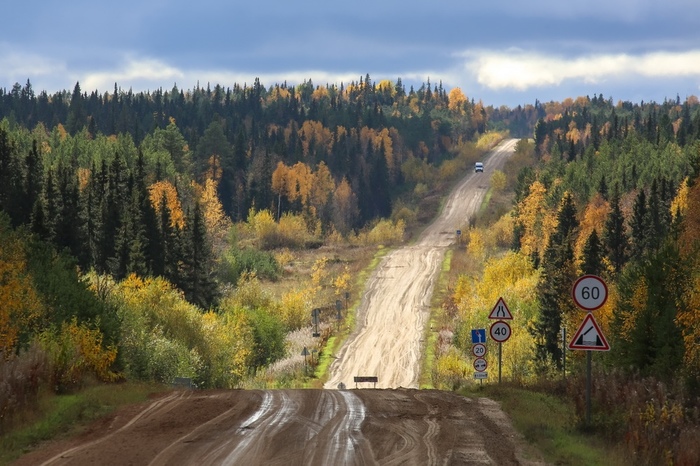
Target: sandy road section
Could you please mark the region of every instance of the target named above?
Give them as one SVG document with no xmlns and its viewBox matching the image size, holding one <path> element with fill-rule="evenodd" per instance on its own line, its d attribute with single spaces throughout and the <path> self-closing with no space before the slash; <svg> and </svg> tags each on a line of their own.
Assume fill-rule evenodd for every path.
<svg viewBox="0 0 700 466">
<path fill-rule="evenodd" d="M 428 390 L 368 390 L 283 390 L 265 391 L 247 390 L 173 392 L 145 405 L 129 407 L 97 425 L 81 438 L 55 444 L 21 458 L 15 465 L 98 465 L 105 466 L 128 465 L 246 465 L 322 466 L 385 465 L 504 465 L 525 464 L 520 457 L 515 436 L 509 423 L 489 411 L 500 412 L 494 402 L 484 399 L 469 399 L 447 392 Z"/>
<path fill-rule="evenodd" d="M 378 376 L 377 388 L 395 388 L 400 387 L 417 388 L 423 333 L 429 314 L 429 306 L 435 281 L 438 277 L 446 249 L 455 241 L 457 228 L 465 225 L 481 204 L 488 187 L 490 177 L 494 170 L 502 168 L 508 156 L 513 152 L 518 139 L 512 139 L 499 144 L 484 160 L 485 172 L 470 174 L 461 181 L 449 196 L 441 213 L 413 245 L 402 247 L 387 255 L 368 280 L 358 312 L 358 325 L 331 365 L 325 388 L 336 389 L 341 382 L 348 387 L 354 387 L 353 376 Z"/>
</svg>

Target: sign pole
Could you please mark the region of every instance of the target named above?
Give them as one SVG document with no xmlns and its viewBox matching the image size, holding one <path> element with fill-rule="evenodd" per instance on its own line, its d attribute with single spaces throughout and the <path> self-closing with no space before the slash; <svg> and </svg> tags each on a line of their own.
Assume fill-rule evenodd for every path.
<svg viewBox="0 0 700 466">
<path fill-rule="evenodd" d="M 566 379 L 566 343 L 567 345 L 566 336 L 566 328 L 562 326 L 561 330 L 562 334 L 562 348 L 563 370 L 563 375 L 565 381 Z"/>
<path fill-rule="evenodd" d="M 591 377 L 592 355 L 590 350 L 587 350 L 587 359 L 586 363 L 587 367 L 586 395 L 586 423 L 589 428 L 591 425 Z"/>
<path fill-rule="evenodd" d="M 499 342 L 498 360 L 499 362 L 498 381 L 499 385 L 501 382 L 501 375 L 502 355 L 502 342 Z"/>
</svg>

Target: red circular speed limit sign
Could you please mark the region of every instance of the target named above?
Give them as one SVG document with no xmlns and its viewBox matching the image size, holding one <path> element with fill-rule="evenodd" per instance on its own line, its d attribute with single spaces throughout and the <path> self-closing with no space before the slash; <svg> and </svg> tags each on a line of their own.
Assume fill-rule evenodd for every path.
<svg viewBox="0 0 700 466">
<path fill-rule="evenodd" d="M 509 339 L 511 335 L 511 329 L 507 322 L 501 321 L 497 321 L 491 325 L 490 330 L 490 334 L 492 339 L 500 343 L 505 341 Z"/>
<path fill-rule="evenodd" d="M 600 277 L 593 275 L 583 275 L 574 284 L 572 290 L 572 296 L 574 301 L 577 306 L 585 310 L 590 311 L 598 309 L 606 302 L 608 293 L 607 287 L 605 283 Z"/>
<path fill-rule="evenodd" d="M 482 357 L 486 354 L 487 350 L 486 346 L 482 343 L 478 343 L 473 345 L 472 350 L 472 354 L 478 358 Z"/>
</svg>

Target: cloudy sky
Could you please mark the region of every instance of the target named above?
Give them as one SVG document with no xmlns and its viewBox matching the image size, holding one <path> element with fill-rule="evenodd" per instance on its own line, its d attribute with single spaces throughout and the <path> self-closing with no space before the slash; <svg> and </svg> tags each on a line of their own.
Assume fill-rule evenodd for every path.
<svg viewBox="0 0 700 466">
<path fill-rule="evenodd" d="M 30 80 L 35 91 L 71 90 L 78 81 L 83 91 L 113 91 L 115 82 L 123 89 L 138 91 L 177 87 L 187 89 L 208 83 L 231 87 L 236 83 L 250 83 L 258 76 L 265 87 L 286 81 L 292 85 L 311 79 L 314 84 L 344 84 L 369 74 L 373 81 L 401 78 L 407 86 L 442 82 L 446 88 L 460 87 L 467 96 L 493 106 L 525 104 L 593 94 L 635 102 L 700 95 L 700 1 L 694 0 L 489 0 L 477 2 L 466 0 L 442 0 L 419 2 L 408 0 L 357 0 L 353 2 L 322 0 L 236 2 L 231 0 L 126 0 L 107 2 L 100 0 L 26 0 L 3 12 L 3 26 L 0 30 L 0 86 L 7 89 Z"/>
</svg>

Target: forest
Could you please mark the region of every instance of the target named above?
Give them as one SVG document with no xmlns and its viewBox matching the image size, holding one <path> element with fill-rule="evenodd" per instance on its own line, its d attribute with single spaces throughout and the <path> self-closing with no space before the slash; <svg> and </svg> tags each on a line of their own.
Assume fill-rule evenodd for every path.
<svg viewBox="0 0 700 466">
<path fill-rule="evenodd" d="M 116 88 L 113 94 L 82 93 L 78 82 L 72 93 L 35 94 L 30 83 L 0 91 L 0 223 L 3 308 L 0 312 L 0 349 L 7 377 L 3 377 L 4 402 L 18 392 L 30 394 L 46 384 L 58 393 L 72 392 L 88 380 L 151 380 L 169 384 L 176 375 L 190 377 L 198 387 L 238 387 L 289 353 L 289 340 L 306 325 L 312 305 L 347 293 L 352 285 L 348 269 L 331 270 L 337 261 L 320 255 L 310 267 L 308 279 L 273 296 L 263 285 L 277 281 L 298 250 L 317 249 L 326 243 L 389 245 L 403 239 L 407 222 L 434 215 L 434 210 L 409 207 L 431 195 L 440 179 L 457 178 L 481 153 L 472 140 L 485 130 L 487 116 L 482 104 L 468 100 L 459 88 L 447 92 L 441 84 L 406 90 L 400 82 L 374 82 L 367 76 L 345 86 L 273 85 L 237 86 L 134 94 Z M 31 379 L 34 389 L 21 386 Z M 5 402 L 3 412 L 14 409 Z"/>
<path fill-rule="evenodd" d="M 561 328 L 573 334 L 582 316 L 570 299 L 571 284 L 581 273 L 604 277 L 611 295 L 596 317 L 614 350 L 596 357 L 596 369 L 619 382 L 654 380 L 678 388 L 648 416 L 664 416 L 680 445 L 684 423 L 698 424 L 697 398 L 700 386 L 700 107 L 697 97 L 648 103 L 614 102 L 599 95 L 508 108 L 487 106 L 456 88 L 447 91 L 439 82 L 406 89 L 401 80 L 373 82 L 368 74 L 355 82 L 338 85 L 299 84 L 212 86 L 134 93 L 115 86 L 113 92 L 83 92 L 78 82 L 72 91 L 36 94 L 29 81 L 0 91 L 0 322 L 3 381 L 0 390 L 0 413 L 6 420 L 46 384 L 59 393 L 70 392 L 88 381 L 153 380 L 168 383 L 176 375 L 191 377 L 199 387 L 239 387 L 262 370 L 282 362 L 292 340 L 308 325 L 308 311 L 316 301 L 346 296 L 352 281 L 349 270 L 332 270 L 328 257 L 315 261 L 305 282 L 277 297 L 265 291 L 265 283 L 277 281 L 296 250 L 317 249 L 329 243 L 391 245 L 405 240 L 412 224 L 430 219 L 436 211 L 420 205 L 466 171 L 489 148 L 480 142 L 508 136 L 522 138 L 504 170 L 493 175 L 491 204 L 503 204 L 465 225 L 465 245 L 453 254 L 453 269 L 458 273 L 444 307 L 431 386 L 451 389 L 468 382 L 468 330 L 485 324 L 488 307 L 503 295 L 516 319 L 504 365 L 506 377 L 521 383 L 560 376 L 565 363 L 572 374 L 581 368 L 581 355 L 562 351 Z M 20 392 L 25 402 L 9 396 Z"/>
<path fill-rule="evenodd" d="M 700 438 L 700 276 L 699 221 L 700 203 L 700 122 L 697 98 L 646 104 L 614 103 L 599 96 L 544 104 L 530 140 L 521 140 L 504 170 L 506 191 L 512 190 L 508 213 L 470 228 L 463 257 L 455 254 L 452 261 L 459 272 L 444 303 L 443 329 L 437 342 L 438 361 L 432 375 L 448 387 L 458 386 L 471 372 L 467 355 L 471 346 L 470 329 L 488 327 L 488 313 L 501 296 L 514 314 L 511 339 L 503 345 L 504 375 L 524 385 L 541 384 L 574 400 L 579 423 L 623 444 L 638 464 L 696 464 L 700 457 L 697 445 Z M 600 276 L 608 286 L 608 301 L 593 313 L 612 350 L 593 355 L 593 426 L 585 425 L 585 352 L 564 349 L 587 314 L 572 300 L 572 284 L 585 273 Z M 496 348 L 489 349 L 489 367 L 497 367 Z"/>
</svg>

